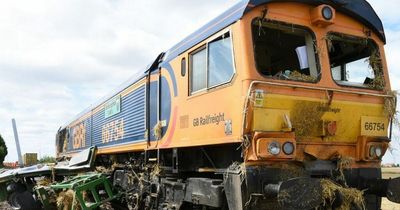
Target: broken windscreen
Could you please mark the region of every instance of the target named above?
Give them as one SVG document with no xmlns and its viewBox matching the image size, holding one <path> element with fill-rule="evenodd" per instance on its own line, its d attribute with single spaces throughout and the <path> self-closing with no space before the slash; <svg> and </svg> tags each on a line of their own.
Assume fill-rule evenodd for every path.
<svg viewBox="0 0 400 210">
<path fill-rule="evenodd" d="M 264 76 L 285 80 L 291 80 L 309 82 L 316 82 L 320 76 L 316 56 L 314 36 L 310 31 L 304 28 L 260 19 L 253 20 L 252 28 L 254 47 L 255 60 L 258 71 Z"/>
<path fill-rule="evenodd" d="M 368 88 L 380 90 L 384 89 L 384 83 L 382 65 L 378 48 L 374 41 L 366 38 L 361 38 L 335 33 L 329 33 L 326 38 L 329 52 L 329 54 L 332 76 L 336 83 L 340 85 Z"/>
</svg>

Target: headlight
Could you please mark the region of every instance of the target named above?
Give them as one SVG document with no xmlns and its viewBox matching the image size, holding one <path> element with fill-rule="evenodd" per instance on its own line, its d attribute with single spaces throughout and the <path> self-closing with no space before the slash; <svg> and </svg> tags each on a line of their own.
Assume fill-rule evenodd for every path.
<svg viewBox="0 0 400 210">
<path fill-rule="evenodd" d="M 374 160 L 382 158 L 384 154 L 385 150 L 384 151 L 385 147 L 385 146 L 381 144 L 372 144 L 368 146 L 368 155 L 369 159 Z"/>
<path fill-rule="evenodd" d="M 375 148 L 375 155 L 379 158 L 381 158 L 383 154 L 382 148 L 379 146 Z"/>
<path fill-rule="evenodd" d="M 373 158 L 376 156 L 375 149 L 377 149 L 373 146 L 372 145 L 369 149 L 369 156 Z"/>
<path fill-rule="evenodd" d="M 273 142 L 269 144 L 268 147 L 268 152 L 272 154 L 273 155 L 279 155 L 280 151 L 280 147 L 279 143 L 275 142 Z"/>
<path fill-rule="evenodd" d="M 286 142 L 285 144 L 284 142 L 283 148 L 283 152 L 287 155 L 292 155 L 294 152 L 294 144 L 291 142 Z"/>
<path fill-rule="evenodd" d="M 333 12 L 331 8 L 327 6 L 325 6 L 322 10 L 322 15 L 324 18 L 324 19 L 329 21 L 330 20 L 333 18 Z"/>
</svg>

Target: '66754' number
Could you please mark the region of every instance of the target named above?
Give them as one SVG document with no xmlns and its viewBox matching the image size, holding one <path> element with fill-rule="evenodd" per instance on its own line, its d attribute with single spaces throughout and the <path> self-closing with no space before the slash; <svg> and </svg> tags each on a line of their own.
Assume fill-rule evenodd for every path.
<svg viewBox="0 0 400 210">
<path fill-rule="evenodd" d="M 365 130 L 370 131 L 384 131 L 385 129 L 385 124 L 383 123 L 378 123 L 366 122 L 364 126 L 365 126 Z"/>
</svg>

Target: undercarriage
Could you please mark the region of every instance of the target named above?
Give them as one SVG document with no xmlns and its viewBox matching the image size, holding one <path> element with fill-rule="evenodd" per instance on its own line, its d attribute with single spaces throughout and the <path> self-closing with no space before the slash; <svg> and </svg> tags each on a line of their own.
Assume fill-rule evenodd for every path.
<svg viewBox="0 0 400 210">
<path fill-rule="evenodd" d="M 47 174 L 43 170 L 40 174 L 32 172 L 24 175 L 15 176 L 2 186 L 6 188 L 9 204 L 18 209 L 130 209 L 228 209 L 232 210 L 247 209 L 362 209 L 374 210 L 380 209 L 381 197 L 386 197 L 393 202 L 400 203 L 400 179 L 382 179 L 380 168 L 351 168 L 340 160 L 324 161 L 316 160 L 304 162 L 291 161 L 268 163 L 248 163 L 240 162 L 240 152 L 231 156 L 239 155 L 236 161 L 224 168 L 222 160 L 214 159 L 213 148 L 197 148 L 203 155 L 198 158 L 198 164 L 188 164 L 188 155 L 194 152 L 172 150 L 170 154 L 160 151 L 152 153 L 147 153 L 111 156 L 99 156 L 93 164 L 92 170 L 78 173 L 72 170 L 68 174 L 66 168 Z M 153 158 L 157 153 L 160 158 Z"/>
</svg>

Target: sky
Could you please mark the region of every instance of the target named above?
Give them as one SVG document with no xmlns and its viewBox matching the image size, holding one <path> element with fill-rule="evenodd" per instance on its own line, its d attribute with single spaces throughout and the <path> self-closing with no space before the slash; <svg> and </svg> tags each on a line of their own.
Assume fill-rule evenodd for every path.
<svg viewBox="0 0 400 210">
<path fill-rule="evenodd" d="M 26 0 L 22 1 L 5 1 L 0 8 L 0 67 L 0 133 L 7 143 L 9 154 L 5 161 L 16 161 L 17 157 L 11 123 L 12 118 L 16 118 L 18 128 L 22 153 L 37 152 L 41 158 L 46 155 L 55 156 L 55 135 L 58 129 L 73 117 L 130 78 L 142 71 L 160 52 L 165 51 L 235 3 L 239 0 L 204 0 L 200 1 L 174 0 L 163 1 L 151 0 L 142 1 L 134 0 Z M 370 0 L 384 24 L 388 41 L 385 47 L 393 89 L 400 90 L 400 70 L 400 63 L 395 60 L 400 57 L 400 18 L 398 14 L 399 0 Z M 399 150 L 395 149 L 385 157 L 385 162 L 400 162 Z M 393 146 L 400 148 L 400 144 L 395 141 Z"/>
</svg>

